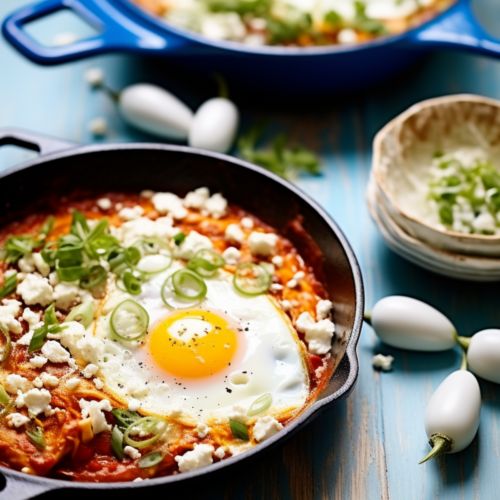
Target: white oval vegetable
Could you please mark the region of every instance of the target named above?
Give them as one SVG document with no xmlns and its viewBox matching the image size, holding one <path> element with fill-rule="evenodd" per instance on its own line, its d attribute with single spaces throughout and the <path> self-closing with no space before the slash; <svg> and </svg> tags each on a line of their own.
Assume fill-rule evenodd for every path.
<svg viewBox="0 0 500 500">
<path fill-rule="evenodd" d="M 232 146 L 239 124 L 239 111 L 232 101 L 221 97 L 208 100 L 200 106 L 193 119 L 189 133 L 189 137 L 188 141 L 190 146 L 222 153 L 226 153 Z"/>
<path fill-rule="evenodd" d="M 394 347 L 405 349 L 423 351 L 441 351 L 451 349 L 456 343 L 456 331 L 454 326 L 443 314 L 424 302 L 406 296 L 391 296 L 382 299 L 376 303 L 371 314 L 370 322 L 379 338 L 385 343 Z"/>
<path fill-rule="evenodd" d="M 470 339 L 470 343 L 467 352 L 467 361 L 471 370 L 476 374 L 482 378 L 489 381 L 500 384 L 500 329 L 487 329 L 477 333 Z"/>
<path fill-rule="evenodd" d="M 149 84 L 136 84 L 126 88 L 121 92 L 118 103 L 123 118 L 130 124 L 144 131 L 160 137 L 183 140 L 187 139 L 193 117 L 193 113 L 185 104 L 172 94 L 162 88 Z"/>
<path fill-rule="evenodd" d="M 431 397 L 426 410 L 425 419 L 425 428 L 430 444 L 433 448 L 420 464 L 442 453 L 454 453 L 462 451 L 470 444 L 476 435 L 479 424 L 481 405 L 481 395 L 479 385 L 474 375 L 464 369 L 452 373 L 443 381 Z"/>
</svg>

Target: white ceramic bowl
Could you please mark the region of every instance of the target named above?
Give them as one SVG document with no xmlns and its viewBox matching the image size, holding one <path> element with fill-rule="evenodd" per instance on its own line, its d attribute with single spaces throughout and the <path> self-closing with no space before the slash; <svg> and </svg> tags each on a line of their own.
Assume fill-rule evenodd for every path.
<svg viewBox="0 0 500 500">
<path fill-rule="evenodd" d="M 378 133 L 374 141 L 373 164 L 372 172 L 375 178 L 378 192 L 382 202 L 396 223 L 409 235 L 434 247 L 460 254 L 500 257 L 500 235 L 487 235 L 465 234 L 446 230 L 424 221 L 426 203 L 422 203 L 430 178 L 429 167 L 436 151 L 451 152 L 464 147 L 481 147 L 500 171 L 500 101 L 472 95 L 456 95 L 427 100 L 415 105 L 393 120 Z"/>
</svg>

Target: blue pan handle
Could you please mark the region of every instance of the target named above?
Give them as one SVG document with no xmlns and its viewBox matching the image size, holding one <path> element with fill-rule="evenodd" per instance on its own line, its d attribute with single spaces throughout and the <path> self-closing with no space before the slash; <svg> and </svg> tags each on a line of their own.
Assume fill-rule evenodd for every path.
<svg viewBox="0 0 500 500">
<path fill-rule="evenodd" d="M 57 139 L 39 134 L 18 129 L 4 128 L 0 128 L 0 147 L 6 145 L 12 145 L 38 152 L 42 155 L 46 155 L 75 147 L 79 144 L 68 141 Z"/>
<path fill-rule="evenodd" d="M 452 49 L 465 50 L 495 57 L 500 57 L 500 40 L 488 34 L 480 24 L 471 9 L 470 0 L 462 0 L 431 22 L 411 33 L 407 40 L 411 44 L 423 48 L 426 46 L 430 48 L 447 48 Z"/>
<path fill-rule="evenodd" d="M 189 42 L 172 34 L 159 36 L 126 16 L 106 0 L 46 0 L 17 10 L 4 21 L 2 28 L 5 37 L 23 54 L 36 63 L 46 65 L 54 65 L 108 52 L 121 51 L 137 52 L 176 51 L 189 44 Z M 99 35 L 61 47 L 49 47 L 39 44 L 22 29 L 25 24 L 63 9 L 70 9 L 100 32 Z"/>
</svg>

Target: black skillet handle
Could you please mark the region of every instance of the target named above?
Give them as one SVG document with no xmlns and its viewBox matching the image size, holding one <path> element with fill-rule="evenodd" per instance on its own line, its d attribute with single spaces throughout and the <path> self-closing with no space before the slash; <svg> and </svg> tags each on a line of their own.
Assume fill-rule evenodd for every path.
<svg viewBox="0 0 500 500">
<path fill-rule="evenodd" d="M 0 500 L 27 500 L 34 499 L 44 493 L 55 490 L 54 485 L 48 482 L 35 477 L 20 473 L 8 471 L 3 471 L 0 474 L 3 478 L 5 482 L 5 486 L 0 491 Z"/>
<path fill-rule="evenodd" d="M 38 152 L 42 155 L 53 153 L 77 146 L 78 144 L 58 139 L 31 132 L 18 129 L 0 128 L 0 147 L 4 145 L 12 145 Z"/>
</svg>

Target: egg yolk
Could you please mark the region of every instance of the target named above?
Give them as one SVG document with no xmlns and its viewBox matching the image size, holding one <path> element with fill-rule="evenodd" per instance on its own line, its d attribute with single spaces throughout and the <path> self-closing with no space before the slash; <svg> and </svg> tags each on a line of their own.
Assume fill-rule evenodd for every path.
<svg viewBox="0 0 500 500">
<path fill-rule="evenodd" d="M 214 313 L 201 310 L 191 310 L 171 315 L 157 325 L 150 336 L 149 348 L 155 362 L 164 370 L 175 376 L 187 378 L 201 378 L 209 376 L 227 368 L 230 364 L 237 348 L 237 334 L 226 320 Z"/>
</svg>

